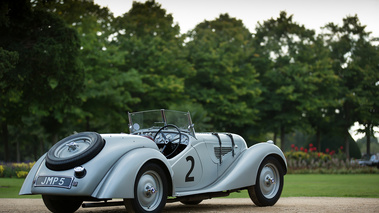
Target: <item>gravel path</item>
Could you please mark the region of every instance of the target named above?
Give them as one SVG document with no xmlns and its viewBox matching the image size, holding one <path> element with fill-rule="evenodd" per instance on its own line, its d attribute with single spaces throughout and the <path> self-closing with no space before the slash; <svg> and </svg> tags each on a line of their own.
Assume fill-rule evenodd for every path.
<svg viewBox="0 0 379 213">
<path fill-rule="evenodd" d="M 282 212 L 328 212 L 332 213 L 341 212 L 345 213 L 352 212 L 375 212 L 379 213 L 379 198 L 336 198 L 314 197 L 292 197 L 288 198 L 280 198 L 276 205 L 269 207 L 256 207 L 249 198 L 236 199 L 238 198 L 230 199 L 225 198 L 205 200 L 201 204 L 194 206 L 189 206 L 178 203 L 173 203 L 167 204 L 163 212 L 189 212 L 193 213 L 202 212 L 229 212 L 255 212 Z M 44 205 L 42 199 L 0 199 L 0 212 L 19 213 L 24 213 L 39 212 L 37 213 L 49 212 Z M 118 206 L 114 207 L 88 208 L 80 208 L 77 212 L 86 212 L 101 213 L 99 212 L 113 213 L 126 212 L 124 206 Z"/>
</svg>

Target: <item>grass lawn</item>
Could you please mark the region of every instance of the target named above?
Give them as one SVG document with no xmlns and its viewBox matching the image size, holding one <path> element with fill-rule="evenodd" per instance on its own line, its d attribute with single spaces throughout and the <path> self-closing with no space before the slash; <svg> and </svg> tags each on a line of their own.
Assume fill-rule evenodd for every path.
<svg viewBox="0 0 379 213">
<path fill-rule="evenodd" d="M 343 175 L 312 174 L 311 174 L 292 174 L 284 176 L 284 188 L 282 193 L 282 197 L 356 197 L 379 198 L 379 174 L 365 174 Z M 0 178 L 0 198 L 40 198 L 40 195 L 20 196 L 18 194 L 24 180 L 25 179 L 11 178 Z M 241 198 L 249 198 L 248 194 L 246 190 L 239 193 L 233 193 L 228 197 Z"/>
<path fill-rule="evenodd" d="M 284 176 L 284 186 L 282 194 L 282 197 L 356 197 L 379 198 L 379 175 L 377 174 L 332 175 L 326 174 L 292 174 Z M 234 193 L 229 197 L 248 197 L 247 189 L 239 193 Z"/>
<path fill-rule="evenodd" d="M 41 198 L 41 196 L 39 195 L 27 195 L 19 196 L 18 194 L 24 181 L 24 179 L 16 178 L 0 178 L 0 198 Z"/>
</svg>

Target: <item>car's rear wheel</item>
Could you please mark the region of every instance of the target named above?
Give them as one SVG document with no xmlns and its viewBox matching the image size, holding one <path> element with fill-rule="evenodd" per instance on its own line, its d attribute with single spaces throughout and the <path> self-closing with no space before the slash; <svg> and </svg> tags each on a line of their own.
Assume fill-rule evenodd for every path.
<svg viewBox="0 0 379 213">
<path fill-rule="evenodd" d="M 276 158 L 272 156 L 267 156 L 269 157 L 265 158 L 259 168 L 255 185 L 248 188 L 248 192 L 251 199 L 257 206 L 272 206 L 277 202 L 280 197 L 283 187 L 284 182 L 283 175 L 284 174 L 283 169 L 280 163 Z"/>
<path fill-rule="evenodd" d="M 67 137 L 56 143 L 48 152 L 46 156 L 46 165 L 49 169 L 59 171 L 69 169 L 78 166 L 87 162 L 97 155 L 101 151 L 104 146 L 105 142 L 101 136 L 97 133 L 93 132 L 82 132 Z"/>
<path fill-rule="evenodd" d="M 66 197 L 60 196 L 56 196 L 42 195 L 43 201 L 45 205 L 51 212 L 58 213 L 71 213 L 76 211 L 81 205 L 83 201 L 81 200 L 77 200 Z"/>
<path fill-rule="evenodd" d="M 161 212 L 164 207 L 166 203 L 168 193 L 167 184 L 167 179 L 164 170 L 158 165 L 154 163 L 147 163 L 142 167 L 138 173 L 135 183 L 134 188 L 134 199 L 124 199 L 124 203 L 126 208 L 128 212 L 148 212 L 150 213 Z"/>
</svg>

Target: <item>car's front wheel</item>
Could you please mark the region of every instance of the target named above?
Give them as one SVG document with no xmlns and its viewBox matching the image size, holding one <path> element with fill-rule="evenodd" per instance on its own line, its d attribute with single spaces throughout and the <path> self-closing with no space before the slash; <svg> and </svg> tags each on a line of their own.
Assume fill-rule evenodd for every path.
<svg viewBox="0 0 379 213">
<path fill-rule="evenodd" d="M 62 196 L 58 196 L 42 195 L 43 201 L 45 205 L 51 212 L 58 213 L 69 213 L 74 212 L 81 206 L 82 202 L 82 200 L 77 200 Z"/>
<path fill-rule="evenodd" d="M 267 156 L 269 157 L 265 158 L 259 168 L 255 185 L 248 188 L 248 192 L 251 199 L 257 206 L 272 206 L 277 202 L 280 197 L 283 187 L 284 181 L 283 177 L 284 173 L 283 169 L 280 163 L 276 158 L 272 156 Z"/>
<path fill-rule="evenodd" d="M 158 165 L 154 163 L 147 163 L 142 167 L 138 173 L 135 183 L 134 188 L 134 199 L 124 199 L 124 203 L 128 212 L 148 212 L 150 213 L 161 212 L 164 207 L 166 203 L 168 193 L 167 184 L 167 179 L 164 170 Z"/>
</svg>

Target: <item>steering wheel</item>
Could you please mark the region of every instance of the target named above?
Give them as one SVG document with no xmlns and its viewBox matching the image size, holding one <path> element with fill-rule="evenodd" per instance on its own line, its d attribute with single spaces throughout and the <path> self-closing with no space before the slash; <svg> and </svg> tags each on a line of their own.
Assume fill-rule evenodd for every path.
<svg viewBox="0 0 379 213">
<path fill-rule="evenodd" d="M 177 151 L 181 143 L 182 134 L 178 127 L 172 124 L 168 124 L 160 128 L 157 132 L 154 137 L 154 141 L 158 144 L 157 138 L 163 138 L 164 142 L 164 145 L 160 152 L 165 155 L 166 158 L 168 158 Z M 175 137 L 174 139 L 172 138 L 166 137 L 166 136 L 162 131 L 169 127 L 171 127 L 175 128 L 178 133 L 178 138 Z M 164 154 L 165 149 L 166 149 L 169 145 L 172 150 L 170 153 L 166 154 Z M 178 143 L 172 143 L 177 140 L 179 140 Z M 160 135 L 159 137 L 157 136 Z"/>
</svg>

